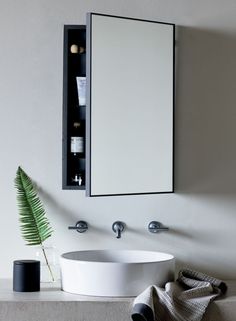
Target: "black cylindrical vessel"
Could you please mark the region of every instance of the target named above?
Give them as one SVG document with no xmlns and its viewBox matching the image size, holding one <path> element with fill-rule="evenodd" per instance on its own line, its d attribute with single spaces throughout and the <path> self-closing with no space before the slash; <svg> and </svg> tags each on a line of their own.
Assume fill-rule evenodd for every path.
<svg viewBox="0 0 236 321">
<path fill-rule="evenodd" d="M 13 275 L 13 290 L 17 292 L 33 292 L 40 291 L 40 261 L 34 260 L 16 260 L 15 262 L 14 260 Z"/>
</svg>

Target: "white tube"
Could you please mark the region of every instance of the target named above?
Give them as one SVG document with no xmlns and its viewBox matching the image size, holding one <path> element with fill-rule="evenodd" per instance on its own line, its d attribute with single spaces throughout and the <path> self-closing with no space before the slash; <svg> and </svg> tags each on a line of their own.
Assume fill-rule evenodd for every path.
<svg viewBox="0 0 236 321">
<path fill-rule="evenodd" d="M 77 82 L 78 98 L 79 102 L 79 106 L 85 106 L 86 104 L 86 77 L 76 77 Z"/>
</svg>

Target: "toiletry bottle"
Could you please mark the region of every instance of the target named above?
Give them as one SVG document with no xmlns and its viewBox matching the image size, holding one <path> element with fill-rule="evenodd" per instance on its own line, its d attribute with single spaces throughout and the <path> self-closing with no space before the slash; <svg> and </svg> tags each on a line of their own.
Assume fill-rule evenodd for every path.
<svg viewBox="0 0 236 321">
<path fill-rule="evenodd" d="M 86 73 L 86 49 L 84 44 L 82 43 L 76 44 L 74 43 L 70 45 L 69 50 L 70 55 L 71 63 L 73 66 L 73 71 L 75 72 L 76 76 L 81 76 L 85 77 Z"/>
<path fill-rule="evenodd" d="M 70 150 L 73 155 L 83 157 L 84 155 L 84 134 L 85 134 L 84 130 L 83 121 L 77 121 L 73 123 L 71 139 Z"/>
<path fill-rule="evenodd" d="M 70 47 L 70 52 L 73 54 L 78 54 L 79 52 L 79 46 L 76 44 L 72 44 Z"/>
<path fill-rule="evenodd" d="M 72 178 L 72 182 L 76 185 L 81 186 L 83 185 L 83 181 L 82 174 L 74 174 L 76 175 Z"/>
<path fill-rule="evenodd" d="M 86 104 L 86 77 L 76 77 L 77 84 L 78 98 L 79 106 L 85 106 Z"/>
</svg>

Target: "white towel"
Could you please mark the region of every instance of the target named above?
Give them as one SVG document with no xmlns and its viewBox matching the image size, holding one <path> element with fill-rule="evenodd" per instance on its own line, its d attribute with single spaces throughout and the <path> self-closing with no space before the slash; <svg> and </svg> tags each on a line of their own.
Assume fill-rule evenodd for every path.
<svg viewBox="0 0 236 321">
<path fill-rule="evenodd" d="M 176 282 L 170 282 L 165 285 L 165 289 L 153 285 L 149 287 L 134 300 L 132 315 L 132 321 L 198 321 L 202 320 L 205 311 L 211 301 L 218 296 L 225 293 L 227 289 L 226 284 L 220 280 L 209 276 L 205 274 L 187 269 L 180 271 Z"/>
</svg>

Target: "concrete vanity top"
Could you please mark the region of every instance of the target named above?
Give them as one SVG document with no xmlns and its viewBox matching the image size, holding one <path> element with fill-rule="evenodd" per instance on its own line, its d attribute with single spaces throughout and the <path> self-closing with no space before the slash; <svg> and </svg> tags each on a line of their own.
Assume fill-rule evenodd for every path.
<svg viewBox="0 0 236 321">
<path fill-rule="evenodd" d="M 59 287 L 42 287 L 40 292 L 28 293 L 18 293 L 12 291 L 12 280 L 0 280 L 0 321 L 121 321 L 130 321 L 130 314 L 133 298 L 92 297 L 88 296 L 74 295 L 61 291 Z M 227 295 L 213 302 L 210 306 L 205 316 L 204 321 L 236 321 L 236 281 L 227 281 L 229 289 Z"/>
</svg>

